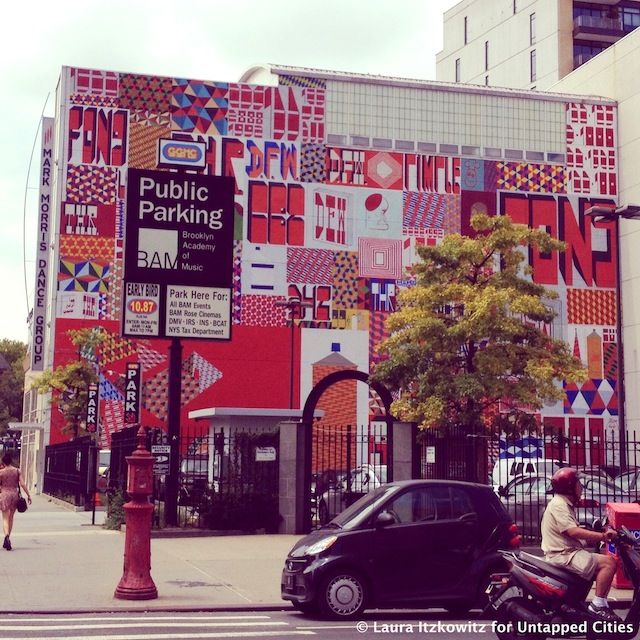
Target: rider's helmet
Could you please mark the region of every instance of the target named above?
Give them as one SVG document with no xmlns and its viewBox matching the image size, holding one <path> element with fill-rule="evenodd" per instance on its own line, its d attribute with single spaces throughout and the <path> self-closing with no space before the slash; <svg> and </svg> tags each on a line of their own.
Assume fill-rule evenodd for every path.
<svg viewBox="0 0 640 640">
<path fill-rule="evenodd" d="M 571 467 L 563 467 L 554 473 L 551 480 L 552 488 L 556 494 L 564 495 L 573 497 L 575 494 L 576 487 L 579 481 L 578 471 Z"/>
</svg>

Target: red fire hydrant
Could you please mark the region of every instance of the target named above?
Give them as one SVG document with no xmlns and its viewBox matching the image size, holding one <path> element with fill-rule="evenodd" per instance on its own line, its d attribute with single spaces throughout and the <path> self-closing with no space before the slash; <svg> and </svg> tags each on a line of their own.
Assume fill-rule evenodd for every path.
<svg viewBox="0 0 640 640">
<path fill-rule="evenodd" d="M 152 491 L 154 457 L 145 448 L 145 432 L 141 426 L 137 433 L 138 447 L 131 456 L 127 456 L 128 470 L 127 490 L 132 499 L 124 505 L 126 526 L 125 537 L 124 568 L 123 575 L 114 593 L 115 599 L 144 600 L 158 598 L 157 589 L 150 575 L 151 561 L 151 518 L 153 507 L 148 498 Z"/>
</svg>

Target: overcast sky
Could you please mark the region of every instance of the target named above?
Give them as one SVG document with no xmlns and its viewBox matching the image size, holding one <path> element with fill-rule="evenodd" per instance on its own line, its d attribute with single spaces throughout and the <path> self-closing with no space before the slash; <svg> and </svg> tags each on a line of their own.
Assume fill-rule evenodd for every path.
<svg viewBox="0 0 640 640">
<path fill-rule="evenodd" d="M 324 0 L 320 2 L 301 0 L 202 0 L 176 1 L 120 0 L 75 2 L 34 0 L 12 3 L 11 14 L 5 16 L 3 36 L 0 40 L 0 65 L 2 148 L 0 154 L 0 277 L 3 309 L 0 315 L 0 337 L 27 342 L 28 335 L 26 319 L 33 302 L 38 173 L 38 148 L 27 180 L 33 145 L 41 114 L 53 116 L 56 86 L 62 65 L 220 81 L 237 81 L 246 68 L 260 62 L 422 79 L 435 79 L 435 54 L 442 49 L 442 13 L 456 4 L 457 0 Z"/>
</svg>

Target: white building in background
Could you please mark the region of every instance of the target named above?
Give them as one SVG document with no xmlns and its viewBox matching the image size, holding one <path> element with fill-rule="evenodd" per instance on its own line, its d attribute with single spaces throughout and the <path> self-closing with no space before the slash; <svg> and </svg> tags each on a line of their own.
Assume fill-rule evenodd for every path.
<svg viewBox="0 0 640 640">
<path fill-rule="evenodd" d="M 640 25 L 640 2 L 632 0 L 597 0 L 589 2 L 574 0 L 462 0 L 444 14 L 443 50 L 436 55 L 436 79 L 443 81 L 529 89 L 545 90 Z"/>
<path fill-rule="evenodd" d="M 640 205 L 640 174 L 637 169 L 640 162 L 640 123 L 638 116 L 640 109 L 640 85 L 637 80 L 640 76 L 640 30 L 636 30 L 553 86 L 551 90 L 568 93 L 599 95 L 618 101 L 618 199 L 619 205 Z M 640 386 L 640 297 L 637 293 L 640 289 L 640 256 L 637 249 L 640 244 L 640 220 L 622 220 L 620 228 L 621 286 L 624 357 L 624 373 L 626 396 L 625 406 L 627 431 L 640 431 L 640 397 L 638 393 Z"/>
</svg>

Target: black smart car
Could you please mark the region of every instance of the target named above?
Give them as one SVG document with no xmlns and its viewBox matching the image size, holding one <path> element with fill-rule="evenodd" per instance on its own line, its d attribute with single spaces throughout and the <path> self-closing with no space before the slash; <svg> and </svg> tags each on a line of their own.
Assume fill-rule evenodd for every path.
<svg viewBox="0 0 640 640">
<path fill-rule="evenodd" d="M 482 599 L 491 574 L 506 570 L 505 562 L 496 551 L 519 546 L 518 529 L 490 486 L 445 480 L 417 480 L 388 483 L 367 494 L 337 516 L 326 525 L 302 538 L 289 553 L 282 575 L 281 595 L 302 612 L 341 619 L 357 617 L 365 608 L 389 606 L 443 607 L 462 615 L 475 606 L 482 606 Z"/>
</svg>

